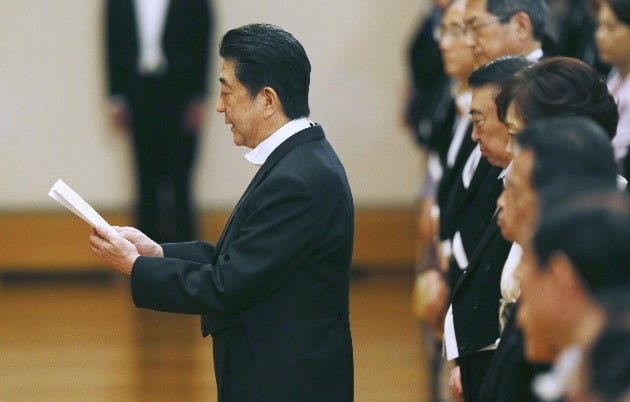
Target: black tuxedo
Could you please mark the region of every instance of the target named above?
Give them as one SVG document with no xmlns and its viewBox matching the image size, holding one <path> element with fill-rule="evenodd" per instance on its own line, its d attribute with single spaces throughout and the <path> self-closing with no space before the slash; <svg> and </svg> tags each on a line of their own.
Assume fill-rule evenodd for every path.
<svg viewBox="0 0 630 402">
<path fill-rule="evenodd" d="M 455 199 L 460 200 L 465 194 L 465 190 L 462 183 L 461 173 L 467 160 L 475 146 L 476 142 L 472 140 L 472 124 L 469 124 L 456 157 L 454 164 L 449 168 L 445 163 L 443 174 L 438 185 L 436 200 L 440 210 L 440 215 L 439 232 L 441 240 L 450 239 L 454 234 L 454 228 L 456 224 L 456 218 L 455 207 L 462 203 L 453 201 Z"/>
<path fill-rule="evenodd" d="M 525 358 L 524 334 L 516 323 L 517 309 L 515 307 L 508 320 L 497 349 L 491 361 L 484 381 L 480 391 L 480 400 L 496 402 L 534 402 L 540 400 L 532 390 L 532 381 L 539 374 L 550 371 L 550 364 L 531 364 Z"/>
<path fill-rule="evenodd" d="M 449 220 L 444 225 L 447 235 L 452 238 L 455 232 L 460 232 L 467 255 L 470 256 L 486 227 L 490 222 L 493 214 L 496 209 L 496 202 L 503 189 L 502 181 L 498 177 L 502 169 L 489 164 L 485 157 L 481 157 L 468 188 L 463 187 L 461 167 L 458 173 L 458 177 L 452 186 L 445 204 L 445 219 Z"/>
<path fill-rule="evenodd" d="M 491 165 L 482 157 L 475 171 L 468 189 L 464 188 L 462 180 L 462 168 L 459 169 L 458 176 L 451 187 L 445 202 L 444 217 L 441 221 L 441 227 L 448 235 L 451 239 L 456 232 L 460 232 L 463 247 L 469 261 L 486 229 L 490 224 L 493 214 L 496 209 L 496 202 L 503 188 L 502 180 L 497 179 L 502 169 Z M 451 258 L 447 275 L 450 288 L 453 288 L 462 272 L 455 259 Z M 442 209 L 439 213 L 442 217 Z"/>
<path fill-rule="evenodd" d="M 502 237 L 495 216 L 486 228 L 471 257 L 467 269 L 462 272 L 452 289 L 449 302 L 452 306 L 453 320 L 459 356 L 458 363 L 461 368 L 462 384 L 464 391 L 464 396 L 467 401 L 479 401 L 478 394 L 486 372 L 490 364 L 493 352 L 488 351 L 482 352 L 478 351 L 495 343 L 500 334 L 499 321 L 499 308 L 501 296 L 500 285 L 501 275 L 511 244 Z"/>
<path fill-rule="evenodd" d="M 473 253 L 469 260 L 469 264 L 451 290 L 450 301 L 453 307 L 453 316 L 460 357 L 475 352 L 495 342 L 499 335 L 499 308 L 501 296 L 500 283 L 501 274 L 512 243 L 504 239 L 497 224 L 495 216 L 486 228 Z"/>
<path fill-rule="evenodd" d="M 440 25 L 443 11 L 435 5 L 421 22 L 409 46 L 408 53 L 408 59 L 412 84 L 412 92 L 407 105 L 406 118 L 417 142 L 421 147 L 440 153 L 448 146 L 455 113 L 451 92 L 451 78 L 445 74 L 439 45 L 433 36 L 434 28 Z"/>
<path fill-rule="evenodd" d="M 158 241 L 182 241 L 195 239 L 194 211 L 191 182 L 192 171 L 196 157 L 198 144 L 198 134 L 186 125 L 185 116 L 190 104 L 206 98 L 212 16 L 209 0 L 169 0 L 163 27 L 161 44 L 166 63 L 163 69 L 153 73 L 139 73 L 140 34 L 133 0 L 107 0 L 105 12 L 105 57 L 108 94 L 114 99 L 119 98 L 125 102 L 130 119 L 128 123 L 132 138 L 137 186 L 137 227 Z"/>
<path fill-rule="evenodd" d="M 133 299 L 138 306 L 164 311 L 201 314 L 203 335 L 212 334 L 217 382 L 221 401 L 351 401 L 353 397 L 353 363 L 349 319 L 349 274 L 353 243 L 353 203 L 345 172 L 335 153 L 325 138 L 321 127 L 315 126 L 299 132 L 280 145 L 260 168 L 234 210 L 216 246 L 200 242 L 163 245 L 166 258 L 138 257 L 131 276 Z"/>
</svg>

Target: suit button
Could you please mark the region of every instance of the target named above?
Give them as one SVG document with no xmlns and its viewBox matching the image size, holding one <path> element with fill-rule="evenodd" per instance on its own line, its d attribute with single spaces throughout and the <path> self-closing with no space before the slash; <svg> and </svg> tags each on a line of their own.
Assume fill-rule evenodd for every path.
<svg viewBox="0 0 630 402">
<path fill-rule="evenodd" d="M 461 351 L 466 351 L 467 349 L 467 345 L 465 344 L 461 344 L 463 345 L 459 345 L 460 352 Z"/>
<path fill-rule="evenodd" d="M 475 303 L 473 306 L 473 310 L 475 311 L 479 310 L 479 306 L 478 303 Z"/>
<path fill-rule="evenodd" d="M 489 272 L 492 268 L 492 265 L 490 264 L 486 264 L 488 265 L 485 265 L 484 269 Z"/>
</svg>

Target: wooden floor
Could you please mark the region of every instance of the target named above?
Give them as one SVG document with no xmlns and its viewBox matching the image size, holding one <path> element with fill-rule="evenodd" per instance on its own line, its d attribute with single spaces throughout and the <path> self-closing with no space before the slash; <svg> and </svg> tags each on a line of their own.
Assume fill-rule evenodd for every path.
<svg viewBox="0 0 630 402">
<path fill-rule="evenodd" d="M 0 288 L 0 401 L 216 401 L 216 389 L 212 367 L 211 340 L 200 337 L 198 317 L 159 313 L 135 309 L 130 300 L 126 278 L 116 277 L 110 281 L 80 282 L 5 282 Z M 425 371 L 417 324 L 410 313 L 411 276 L 399 273 L 372 273 L 357 277 L 351 289 L 351 319 L 355 357 L 355 400 L 359 402 L 426 401 Z"/>
</svg>

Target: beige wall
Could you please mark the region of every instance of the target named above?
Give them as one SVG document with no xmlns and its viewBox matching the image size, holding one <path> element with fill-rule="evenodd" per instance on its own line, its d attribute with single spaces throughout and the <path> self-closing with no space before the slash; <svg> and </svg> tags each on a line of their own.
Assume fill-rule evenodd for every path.
<svg viewBox="0 0 630 402">
<path fill-rule="evenodd" d="M 106 123 L 101 50 L 101 0 L 1 0 L 0 10 L 0 211 L 60 209 L 46 194 L 56 178 L 62 178 L 98 208 L 109 209 L 127 208 L 131 203 L 133 184 L 128 144 L 124 136 L 113 134 Z M 403 207 L 411 205 L 421 176 L 421 154 L 400 122 L 402 99 L 406 84 L 406 45 L 426 4 L 413 0 L 264 0 L 223 0 L 215 2 L 217 15 L 217 37 L 230 28 L 252 22 L 269 22 L 278 24 L 294 34 L 305 46 L 312 63 L 311 118 L 322 124 L 346 167 L 354 193 L 357 207 Z M 230 132 L 214 109 L 214 84 L 196 177 L 198 201 L 204 209 L 231 208 L 255 171 L 242 156 L 247 150 L 233 146 Z M 215 83 L 220 61 L 215 57 L 210 80 Z"/>
</svg>

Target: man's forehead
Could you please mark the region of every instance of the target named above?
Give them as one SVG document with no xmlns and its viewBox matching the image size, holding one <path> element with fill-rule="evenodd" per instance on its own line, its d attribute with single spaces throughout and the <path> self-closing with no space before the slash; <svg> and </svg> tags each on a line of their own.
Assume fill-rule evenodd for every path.
<svg viewBox="0 0 630 402">
<path fill-rule="evenodd" d="M 476 19 L 484 16 L 490 14 L 486 10 L 486 0 L 467 0 L 465 7 L 465 20 L 467 21 Z"/>
<path fill-rule="evenodd" d="M 233 61 L 229 60 L 224 60 L 222 64 L 219 79 L 220 83 L 227 86 L 234 85 L 237 80 L 234 73 L 234 65 Z"/>
<path fill-rule="evenodd" d="M 472 92 L 471 111 L 473 108 L 478 109 L 487 109 L 492 107 L 490 106 L 496 106 L 494 100 L 499 89 L 494 85 L 489 84 L 477 88 L 473 88 Z"/>
</svg>

